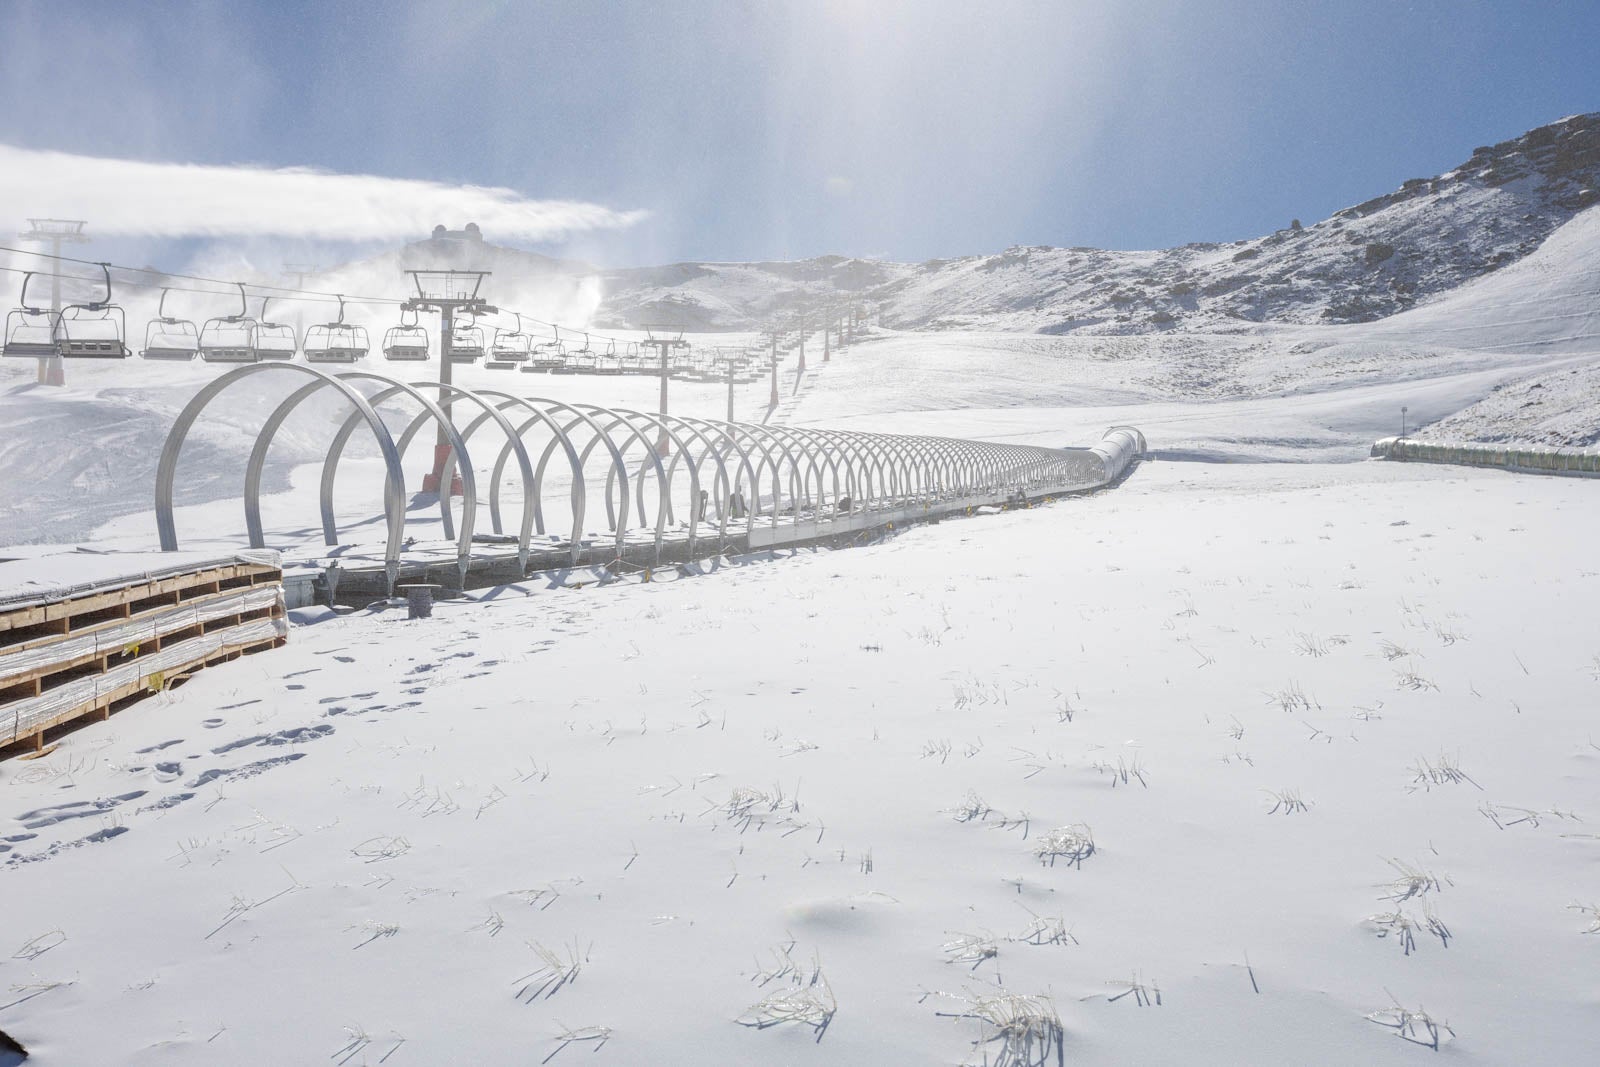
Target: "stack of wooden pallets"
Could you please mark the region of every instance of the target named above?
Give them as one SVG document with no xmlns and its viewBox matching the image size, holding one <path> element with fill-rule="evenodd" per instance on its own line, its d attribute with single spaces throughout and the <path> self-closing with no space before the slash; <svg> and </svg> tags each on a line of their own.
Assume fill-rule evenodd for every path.
<svg viewBox="0 0 1600 1067">
<path fill-rule="evenodd" d="M 90 716 L 102 719 L 132 702 L 163 689 L 204 666 L 286 643 L 281 564 L 273 553 L 253 553 L 247 557 L 204 561 L 154 572 L 96 579 L 69 587 L 47 588 L 0 597 L 0 758 L 43 747 L 46 731 Z"/>
</svg>

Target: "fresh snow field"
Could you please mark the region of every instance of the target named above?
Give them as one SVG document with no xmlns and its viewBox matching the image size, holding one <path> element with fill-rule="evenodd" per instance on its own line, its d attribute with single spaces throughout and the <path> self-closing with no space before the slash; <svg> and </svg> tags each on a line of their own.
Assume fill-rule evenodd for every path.
<svg viewBox="0 0 1600 1067">
<path fill-rule="evenodd" d="M 1452 1054 L 1483 1063 L 1580 1062 L 1599 1036 L 1589 983 L 1596 922 L 1596 638 L 1588 607 L 1600 589 L 1588 542 L 1600 506 L 1586 481 L 1395 465 L 1226 465 L 1151 462 L 1114 492 L 906 531 L 872 547 L 752 561 L 664 584 L 499 591 L 441 607 L 428 623 L 378 611 L 297 628 L 287 649 L 203 672 L 181 689 L 69 737 L 48 759 L 5 767 L 4 986 L 0 1024 L 45 1063 L 320 1063 L 365 1034 L 353 1063 L 540 1062 L 569 1028 L 610 1027 L 601 1055 L 626 1063 L 962 1063 L 982 1026 L 938 1015 L 999 991 L 1049 995 L 1065 1027 L 1068 1062 L 1405 1063 L 1432 1054 L 1363 1017 L 1399 1003 L 1453 1026 Z M 801 978 L 819 966 L 838 1009 L 819 1046 L 799 1023 L 758 1030 L 737 1025 L 768 994 L 798 991 L 778 960 L 786 946 Z M 1090 828 L 1095 853 L 1047 866 L 1034 852 L 1055 828 Z M 1415 925 L 1411 952 L 1379 916 Z M 1126 982 L 1161 1000 L 1142 1008 Z"/>
<path fill-rule="evenodd" d="M 880 332 L 795 382 L 789 361 L 777 420 L 1082 446 L 1114 422 L 1143 428 L 1156 455 L 1115 488 L 1038 507 L 895 531 L 869 546 L 741 558 L 661 581 L 482 589 L 413 623 L 399 610 L 299 613 L 287 648 L 215 668 L 114 718 L 67 735 L 46 758 L 0 764 L 0 1024 L 39 1064 L 844 1063 L 1010 1063 L 991 1023 L 1029 1007 L 1059 1015 L 1063 1063 L 1413 1064 L 1436 1054 L 1480 1064 L 1587 1062 L 1600 1042 L 1593 963 L 1600 948 L 1600 637 L 1593 542 L 1600 506 L 1593 481 L 1363 460 L 1407 404 L 1414 420 L 1462 419 L 1532 378 L 1587 372 L 1596 344 L 1566 334 L 1484 342 L 1443 329 L 1492 319 L 1549 275 L 1513 265 L 1436 315 L 1424 308 L 1362 327 L 1282 327 L 1138 338 Z M 85 540 L 95 548 L 149 549 L 152 450 L 206 368 L 77 367 L 69 391 L 44 396 L 8 366 L 0 468 L 73 476 L 25 479 L 0 521 L 0 544 Z M 199 548 L 237 544 L 246 428 L 276 397 L 249 392 L 200 436 L 178 529 Z M 316 507 L 300 487 L 328 432 L 325 413 L 287 426 L 267 515 L 274 545 L 304 549 Z M 481 374 L 463 381 L 650 407 L 655 384 Z M 341 516 L 371 511 L 373 467 L 355 461 L 339 485 Z M 1572 264 L 1597 241 L 1560 230 L 1533 259 Z M 718 415 L 725 393 L 672 385 L 685 411 Z M 741 418 L 765 414 L 765 384 L 739 392 Z"/>
</svg>

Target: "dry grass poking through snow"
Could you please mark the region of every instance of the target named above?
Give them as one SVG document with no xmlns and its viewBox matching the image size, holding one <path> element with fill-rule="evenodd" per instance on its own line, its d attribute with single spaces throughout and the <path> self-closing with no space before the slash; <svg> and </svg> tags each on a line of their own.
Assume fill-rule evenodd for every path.
<svg viewBox="0 0 1600 1067">
<path fill-rule="evenodd" d="M 1444 1044 L 1454 1039 L 1455 1033 L 1447 1023 L 1435 1020 L 1421 1007 L 1414 1011 L 1405 1008 L 1396 1000 L 1393 1007 L 1379 1010 L 1366 1016 L 1372 1022 L 1395 1029 L 1397 1037 L 1438 1050 Z"/>
<path fill-rule="evenodd" d="M 760 1030 L 790 1022 L 813 1029 L 816 1043 L 821 1042 L 837 1011 L 837 1001 L 820 965 L 820 960 L 814 956 L 809 966 L 798 966 L 791 957 L 794 945 L 793 941 L 774 949 L 775 966 L 759 970 L 754 977 L 761 987 L 777 981 L 782 985 L 745 1010 L 736 1020 L 739 1024 Z"/>
<path fill-rule="evenodd" d="M 980 1062 L 987 1067 L 1046 1067 L 1053 1062 L 1059 1067 L 1065 1063 L 1064 1043 L 1065 1029 L 1049 996 L 1005 993 L 979 994 L 970 992 L 959 998 L 966 1001 L 963 1011 L 935 1013 L 942 1017 L 975 1020 L 980 1024 L 979 1036 L 972 1044 L 982 1058 Z"/>
<path fill-rule="evenodd" d="M 1395 879 L 1378 887 L 1385 890 L 1380 899 L 1398 904 L 1415 899 L 1421 903 L 1422 914 L 1419 918 L 1398 907 L 1393 911 L 1369 916 L 1367 921 L 1375 927 L 1379 938 L 1393 938 L 1407 957 L 1417 950 L 1416 935 L 1420 933 L 1437 938 L 1442 946 L 1447 948 L 1453 935 L 1447 926 L 1435 913 L 1427 896 L 1441 892 L 1444 886 L 1453 884 L 1447 876 L 1441 876 L 1395 859 L 1386 861 L 1397 874 Z"/>
<path fill-rule="evenodd" d="M 540 963 L 536 969 L 514 980 L 511 984 L 518 987 L 515 998 L 528 1005 L 540 998 L 549 999 L 575 980 L 590 956 L 588 950 L 580 950 L 577 942 L 559 952 L 536 942 L 529 942 L 527 946 L 533 950 Z"/>
<path fill-rule="evenodd" d="M 1086 824 L 1073 824 L 1054 829 L 1044 834 L 1035 846 L 1034 852 L 1043 865 L 1054 867 L 1058 859 L 1068 862 L 1075 868 L 1080 868 L 1083 861 L 1095 854 L 1096 848 L 1091 829 Z"/>
</svg>

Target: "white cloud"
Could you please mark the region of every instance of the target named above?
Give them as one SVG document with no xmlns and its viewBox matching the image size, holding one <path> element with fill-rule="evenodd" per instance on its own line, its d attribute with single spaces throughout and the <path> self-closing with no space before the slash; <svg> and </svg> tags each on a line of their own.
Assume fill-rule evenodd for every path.
<svg viewBox="0 0 1600 1067">
<path fill-rule="evenodd" d="M 829 176 L 824 183 L 824 189 L 829 195 L 837 197 L 846 197 L 853 191 L 854 183 L 850 178 L 841 176 Z"/>
<path fill-rule="evenodd" d="M 21 214 L 7 222 L 14 228 L 28 217 L 87 218 L 98 235 L 187 236 L 287 236 L 360 241 L 423 236 L 438 222 L 454 228 L 472 220 L 494 235 L 534 241 L 556 240 L 586 231 L 625 229 L 647 216 L 643 211 L 621 211 L 581 201 L 532 200 L 511 189 L 316 171 L 311 169 L 157 163 L 92 157 L 0 145 L 0 203 Z"/>
</svg>

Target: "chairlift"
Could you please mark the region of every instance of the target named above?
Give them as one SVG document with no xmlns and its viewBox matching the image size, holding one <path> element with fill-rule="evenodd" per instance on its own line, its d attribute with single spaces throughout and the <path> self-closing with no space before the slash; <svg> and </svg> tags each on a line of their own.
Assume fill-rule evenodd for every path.
<svg viewBox="0 0 1600 1067">
<path fill-rule="evenodd" d="M 473 363 L 485 356 L 485 338 L 483 329 L 476 325 L 475 318 L 470 312 L 463 312 L 467 317 L 467 323 L 454 322 L 446 351 L 448 360 L 453 363 Z"/>
<path fill-rule="evenodd" d="M 293 359 L 298 348 L 298 340 L 294 328 L 290 325 L 268 321 L 266 317 L 267 306 L 272 297 L 264 295 L 260 319 L 256 321 L 252 334 L 252 343 L 260 360 L 285 361 Z"/>
<path fill-rule="evenodd" d="M 104 290 L 103 299 L 70 304 L 63 308 L 57 320 L 57 337 L 61 356 L 71 358 L 128 358 L 131 354 L 125 343 L 126 323 L 124 310 L 112 301 L 112 290 L 108 264 L 101 262 Z"/>
<path fill-rule="evenodd" d="M 413 308 L 411 323 L 405 323 L 405 312 L 402 311 L 400 324 L 387 330 L 383 342 L 383 353 L 387 360 L 405 362 L 424 362 L 429 360 L 429 339 L 426 329 L 419 325 L 417 313 Z"/>
<path fill-rule="evenodd" d="M 695 367 L 692 355 L 688 350 L 670 353 L 668 365 L 668 376 L 673 379 L 688 380 L 692 378 L 695 372 Z"/>
<path fill-rule="evenodd" d="M 583 346 L 566 354 L 566 359 L 563 367 L 552 373 L 583 374 L 596 374 L 597 356 L 590 347 L 588 336 L 585 332 Z"/>
<path fill-rule="evenodd" d="M 199 340 L 199 350 L 202 361 L 221 363 L 254 363 L 260 360 L 254 341 L 255 320 L 248 315 L 247 300 L 244 283 L 235 283 L 240 290 L 241 308 L 239 314 L 209 318 L 201 328 Z"/>
<path fill-rule="evenodd" d="M 638 342 L 628 342 L 626 350 L 622 358 L 623 370 L 624 374 L 645 376 L 657 374 L 659 369 L 643 351 Z"/>
<path fill-rule="evenodd" d="M 529 361 L 521 368 L 524 373 L 560 373 L 566 362 L 564 346 L 560 340 L 558 327 L 553 327 L 555 337 L 553 341 L 539 343 L 532 348 Z"/>
<path fill-rule="evenodd" d="M 624 370 L 621 359 L 616 350 L 616 344 L 614 340 L 609 340 L 605 351 L 596 357 L 594 373 L 607 376 L 615 376 L 623 374 Z"/>
<path fill-rule="evenodd" d="M 46 358 L 60 355 L 57 339 L 60 314 L 50 309 L 31 307 L 27 301 L 27 287 L 35 272 L 25 272 L 18 306 L 7 314 L 3 351 L 5 357 Z"/>
<path fill-rule="evenodd" d="M 339 295 L 339 316 L 335 322 L 311 326 L 307 331 L 304 344 L 305 357 L 308 363 L 331 363 L 350 364 L 365 358 L 369 350 L 368 334 L 364 327 L 344 323 L 345 306 L 343 296 Z"/>
<path fill-rule="evenodd" d="M 520 313 L 512 312 L 518 322 L 515 330 L 497 330 L 489 354 L 489 362 L 485 365 L 491 369 L 509 370 L 528 362 L 532 351 L 532 338 L 523 332 Z"/>
<path fill-rule="evenodd" d="M 158 309 L 158 317 L 148 324 L 142 356 L 145 360 L 192 361 L 199 353 L 200 346 L 198 329 L 192 321 L 167 316 L 164 309 L 165 300 L 170 290 L 163 288 Z"/>
</svg>

